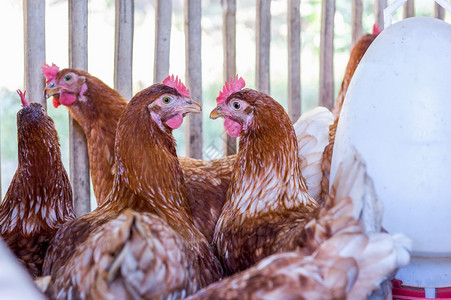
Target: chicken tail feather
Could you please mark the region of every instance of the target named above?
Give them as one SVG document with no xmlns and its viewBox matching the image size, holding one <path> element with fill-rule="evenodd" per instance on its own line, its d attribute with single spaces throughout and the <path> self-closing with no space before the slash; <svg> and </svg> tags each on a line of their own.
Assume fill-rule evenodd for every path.
<svg viewBox="0 0 451 300">
<path fill-rule="evenodd" d="M 78 295 L 91 295 L 94 299 L 109 298 L 128 299 L 180 297 L 192 292 L 189 283 L 194 276 L 182 242 L 178 235 L 164 221 L 152 214 L 144 213 L 137 213 L 131 210 L 126 210 L 115 219 L 100 226 L 77 250 L 68 263 L 62 275 L 55 279 L 53 290 L 59 292 L 59 297 L 67 298 Z M 68 282 L 71 282 L 69 290 L 64 290 Z"/>
<path fill-rule="evenodd" d="M 379 232 L 381 228 L 383 209 L 382 203 L 378 199 L 375 191 L 373 182 L 366 172 L 366 166 L 362 158 L 356 149 L 352 148 L 349 155 L 341 162 L 331 189 L 332 196 L 326 201 L 330 201 L 329 206 L 339 205 L 341 200 L 350 197 L 352 200 L 352 216 L 365 226 L 365 232 Z"/>
</svg>

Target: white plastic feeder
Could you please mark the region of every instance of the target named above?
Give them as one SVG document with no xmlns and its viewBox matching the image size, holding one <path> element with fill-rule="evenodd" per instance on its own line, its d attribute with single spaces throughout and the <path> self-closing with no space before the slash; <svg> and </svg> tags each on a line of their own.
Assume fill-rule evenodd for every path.
<svg viewBox="0 0 451 300">
<path fill-rule="evenodd" d="M 374 41 L 362 59 L 352 79 L 343 106 L 337 131 L 331 170 L 331 183 L 335 175 L 338 163 L 352 145 L 361 153 L 367 165 L 369 175 L 373 178 L 377 194 L 384 206 L 383 227 L 391 233 L 402 232 L 413 240 L 413 251 L 410 265 L 398 271 L 396 278 L 402 280 L 403 284 L 420 287 L 451 287 L 451 25 L 436 18 L 415 17 L 400 21 L 389 27 L 390 19 L 385 28 Z"/>
</svg>

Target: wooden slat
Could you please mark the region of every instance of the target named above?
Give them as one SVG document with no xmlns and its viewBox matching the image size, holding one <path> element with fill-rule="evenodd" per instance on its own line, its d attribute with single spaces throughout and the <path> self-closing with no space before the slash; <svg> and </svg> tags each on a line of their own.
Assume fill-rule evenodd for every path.
<svg viewBox="0 0 451 300">
<path fill-rule="evenodd" d="M 363 5 L 363 4 L 362 0 L 352 0 L 352 21 L 351 19 L 352 25 L 351 23 L 352 29 L 352 45 L 353 45 L 359 40 L 362 35 L 362 30 L 363 32 L 362 25 Z"/>
<path fill-rule="evenodd" d="M 154 82 L 162 82 L 169 74 L 170 39 L 171 31 L 172 7 L 172 0 L 157 0 L 156 3 L 155 30 L 155 42 L 154 65 Z"/>
<path fill-rule="evenodd" d="M 45 0 L 23 0 L 24 32 L 24 85 L 27 92 L 27 98 L 31 101 L 41 103 L 46 109 L 46 102 L 43 93 L 45 86 L 45 81 L 40 68 L 45 63 Z"/>
<path fill-rule="evenodd" d="M 69 115 L 70 151 L 70 176 L 73 189 L 75 214 L 79 216 L 90 211 L 90 182 L 89 161 L 87 149 L 87 143 L 86 138 L 82 129 L 76 121 Z M 71 68 L 87 70 L 87 57 L 88 53 L 87 48 L 87 19 L 88 11 L 87 0 L 69 0 L 69 64 Z"/>
<path fill-rule="evenodd" d="M 383 30 L 384 26 L 384 20 L 383 11 L 387 6 L 387 0 L 375 0 L 374 3 L 374 9 L 375 21 L 380 29 Z"/>
<path fill-rule="evenodd" d="M 256 89 L 264 93 L 270 94 L 270 45 L 271 25 L 270 27 L 271 19 L 270 8 L 271 0 L 257 0 L 256 9 Z"/>
<path fill-rule="evenodd" d="M 186 61 L 186 80 L 192 99 L 193 99 L 202 105 L 202 97 L 201 44 L 201 0 L 185 0 L 184 6 L 185 20 Z M 187 116 L 186 135 L 186 152 L 187 156 L 200 159 L 202 158 L 203 143 L 202 132 L 202 114 L 190 114 Z"/>
<path fill-rule="evenodd" d="M 407 18 L 412 17 L 415 15 L 414 0 L 409 0 L 403 4 L 403 18 Z"/>
<path fill-rule="evenodd" d="M 114 80 L 114 84 L 115 88 L 121 95 L 127 99 L 131 99 L 132 95 L 132 67 L 133 45 L 133 35 L 134 13 L 134 0 L 116 0 L 115 5 L 116 12 L 115 21 L 115 57 Z"/>
<path fill-rule="evenodd" d="M 320 69 L 319 76 L 320 74 L 319 95 L 319 104 L 328 108 L 332 109 L 334 102 L 334 88 L 333 65 L 333 57 L 334 47 L 333 43 L 334 39 L 334 24 L 335 4 L 335 0 L 323 0 L 322 3 L 321 29 L 320 46 Z"/>
<path fill-rule="evenodd" d="M 439 19 L 444 20 L 445 14 L 445 9 L 439 4 L 435 2 L 434 9 L 434 17 Z"/>
<path fill-rule="evenodd" d="M 223 48 L 224 66 L 223 68 L 224 82 L 229 81 L 229 78 L 236 75 L 236 0 L 222 0 L 223 12 Z M 228 134 L 224 133 L 224 149 L 225 155 L 234 155 L 237 151 L 237 139 L 229 136 Z"/>
<path fill-rule="evenodd" d="M 26 90 L 28 100 L 41 103 L 45 109 L 46 107 L 46 102 L 43 93 L 45 86 L 45 81 L 40 69 L 40 67 L 45 63 L 45 0 L 23 0 L 24 48 L 24 89 Z M 1 171 L 0 173 L 0 196 L 1 194 Z"/>
<path fill-rule="evenodd" d="M 301 97 L 301 46 L 300 7 L 300 0 L 288 0 L 288 4 L 287 8 L 288 12 L 287 17 L 288 43 L 288 112 L 293 122 L 294 122 L 301 116 L 301 104 L 302 106 Z"/>
</svg>

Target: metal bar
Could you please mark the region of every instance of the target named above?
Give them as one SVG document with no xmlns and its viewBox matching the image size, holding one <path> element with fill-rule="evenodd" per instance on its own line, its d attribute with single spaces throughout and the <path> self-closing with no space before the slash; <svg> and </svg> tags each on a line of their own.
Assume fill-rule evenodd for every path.
<svg viewBox="0 0 451 300">
<path fill-rule="evenodd" d="M 363 30 L 362 27 L 363 6 L 363 4 L 362 0 L 352 0 L 352 30 L 352 45 L 353 45 L 359 40 L 362 35 Z"/>
<path fill-rule="evenodd" d="M 288 42 L 288 112 L 293 122 L 295 122 L 301 115 L 301 58 L 301 38 L 300 15 L 300 0 L 288 0 L 288 4 L 287 8 L 288 12 L 287 16 Z"/>
<path fill-rule="evenodd" d="M 409 18 L 414 16 L 415 14 L 414 0 L 408 0 L 408 1 L 404 3 L 403 8 L 403 18 Z"/>
<path fill-rule="evenodd" d="M 45 63 L 45 0 L 23 0 L 24 32 L 24 57 L 25 61 L 24 66 L 24 85 L 27 92 L 27 98 L 31 101 L 41 103 L 45 109 L 46 107 L 46 102 L 43 93 L 45 86 L 45 81 L 40 68 Z"/>
<path fill-rule="evenodd" d="M 451 13 L 451 3 L 447 0 L 436 0 L 434 1 L 438 4 L 449 13 Z"/>
<path fill-rule="evenodd" d="M 82 129 L 78 123 L 69 115 L 70 151 L 70 176 L 73 189 L 75 214 L 79 216 L 90 211 L 90 178 L 89 161 L 86 138 Z M 87 36 L 88 32 L 87 30 L 88 0 L 69 0 L 69 64 L 71 68 L 87 70 L 87 53 Z"/>
<path fill-rule="evenodd" d="M 257 0 L 256 9 L 256 79 L 256 89 L 264 93 L 270 94 L 270 47 L 271 25 L 270 27 L 271 19 L 270 7 L 271 1 L 269 0 Z"/>
<path fill-rule="evenodd" d="M 387 0 L 375 0 L 374 3 L 374 9 L 375 21 L 380 29 L 383 30 L 384 28 L 384 10 L 387 6 Z"/>
<path fill-rule="evenodd" d="M 201 0 L 185 0 L 185 5 L 184 9 L 185 17 L 186 66 L 186 79 L 188 88 L 189 88 L 191 97 L 200 104 L 202 104 L 202 79 L 201 44 Z M 202 133 L 202 114 L 191 114 L 187 116 L 186 135 L 186 156 L 201 159 L 202 157 L 203 142 Z"/>
<path fill-rule="evenodd" d="M 334 35 L 334 24 L 335 4 L 335 0 L 323 0 L 322 3 L 321 29 L 320 46 L 320 68 L 319 101 L 320 105 L 327 107 L 328 109 L 332 109 L 334 102 L 334 86 L 333 67 Z"/>
<path fill-rule="evenodd" d="M 388 6 L 384 9 L 384 27 L 385 29 L 392 25 L 392 15 L 398 8 L 404 4 L 407 0 L 395 0 Z"/>
<path fill-rule="evenodd" d="M 445 10 L 439 3 L 435 2 L 434 5 L 434 17 L 438 19 L 444 20 L 445 14 Z"/>
<path fill-rule="evenodd" d="M 224 73 L 224 81 L 228 81 L 231 76 L 235 76 L 236 72 L 236 0 L 222 0 L 223 14 L 223 45 L 224 67 L 223 69 Z M 236 154 L 237 150 L 237 139 L 229 136 L 228 134 L 224 133 L 224 149 L 225 155 L 231 155 Z"/>
<path fill-rule="evenodd" d="M 116 12 L 115 25 L 115 57 L 114 80 L 115 89 L 126 99 L 131 99 L 132 95 L 132 74 L 133 40 L 134 7 L 134 0 L 116 0 L 115 5 Z"/>
<path fill-rule="evenodd" d="M 169 67 L 170 45 L 171 28 L 172 10 L 172 0 L 157 0 L 156 3 L 155 30 L 155 42 L 154 65 L 154 82 L 162 82 L 169 74 Z"/>
</svg>

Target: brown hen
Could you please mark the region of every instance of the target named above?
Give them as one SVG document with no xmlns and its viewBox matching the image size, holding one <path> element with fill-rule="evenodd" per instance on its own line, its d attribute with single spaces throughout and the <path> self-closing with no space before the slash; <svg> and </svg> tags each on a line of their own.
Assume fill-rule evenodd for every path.
<svg viewBox="0 0 451 300">
<path fill-rule="evenodd" d="M 317 210 L 317 203 L 308 193 L 306 184 L 301 172 L 301 162 L 298 157 L 298 144 L 294 128 L 288 115 L 280 104 L 266 94 L 250 89 L 243 89 L 245 81 L 237 76 L 236 80 L 225 85 L 223 91 L 217 99 L 218 105 L 211 113 L 210 118 L 225 117 L 224 125 L 227 132 L 234 137 L 240 136 L 239 149 L 224 207 L 215 229 L 214 240 L 218 254 L 226 270 L 230 274 L 243 270 L 267 256 L 277 252 L 293 250 L 300 246 L 299 237 L 305 225 Z"/>
<path fill-rule="evenodd" d="M 317 246 L 311 255 L 301 252 L 287 252 L 271 255 L 252 267 L 219 282 L 215 283 L 193 295 L 189 299 L 328 299 L 365 299 L 380 286 L 383 281 L 399 268 L 408 265 L 412 243 L 405 236 L 398 234 L 392 235 L 378 232 L 381 225 L 381 209 L 376 197 L 373 184 L 358 153 L 352 153 L 341 163 L 333 185 L 331 194 L 318 216 L 308 223 L 309 237 L 305 236 L 307 242 Z"/>
<path fill-rule="evenodd" d="M 47 80 L 47 84 L 45 92 L 46 99 L 53 95 L 53 104 L 56 108 L 61 104 L 65 105 L 73 117 L 82 127 L 87 139 L 91 175 L 94 192 L 98 205 L 102 204 L 113 186 L 114 177 L 112 173 L 114 160 L 114 144 L 117 122 L 127 103 L 125 99 L 116 91 L 108 86 L 97 78 L 82 70 L 69 69 L 65 69 L 60 72 L 57 66 L 54 65 L 41 68 Z"/>
<path fill-rule="evenodd" d="M 87 137 L 91 174 L 98 205 L 102 204 L 112 187 L 114 177 L 112 172 L 114 153 L 114 141 L 117 124 L 120 116 L 126 105 L 126 101 L 114 90 L 95 77 L 84 71 L 73 69 L 64 69 L 60 71 L 56 65 L 43 67 L 43 72 L 47 79 L 47 84 L 45 92 L 46 98 L 53 96 L 53 102 L 56 107 L 61 104 L 66 105 L 72 115 L 82 127 Z M 224 158 L 208 161 L 179 157 L 187 187 L 188 198 L 196 227 L 211 241 L 215 225 L 223 205 L 230 180 L 230 176 L 235 156 L 230 156 Z"/>
<path fill-rule="evenodd" d="M 180 297 L 191 293 L 221 278 L 222 270 L 206 239 L 194 225 L 191 215 L 183 174 L 177 156 L 172 130 L 179 127 L 186 112 L 200 112 L 200 106 L 191 100 L 187 91 L 169 81 L 165 84 L 155 84 L 135 95 L 126 108 L 119 121 L 115 145 L 114 185 L 111 192 L 102 205 L 93 211 L 67 224 L 59 230 L 45 258 L 44 273 L 53 275 L 49 294 L 55 298 L 76 297 L 90 299 L 107 298 L 113 295 L 129 299 L 140 298 L 151 299 L 155 298 Z"/>
<path fill-rule="evenodd" d="M 43 261 L 48 245 L 58 228 L 66 222 L 75 218 L 72 200 L 72 192 L 69 179 L 62 163 L 58 135 L 52 119 L 46 113 L 41 104 L 37 103 L 29 103 L 25 98 L 25 93 L 18 92 L 21 98 L 23 107 L 17 114 L 18 150 L 18 166 L 10 185 L 0 206 L 0 235 L 22 263 L 34 277 L 41 275 Z"/>
<path fill-rule="evenodd" d="M 331 163 L 336 132 L 340 114 L 347 91 L 352 78 L 359 63 L 368 48 L 380 32 L 379 28 L 375 24 L 373 28 L 373 34 L 366 34 L 359 39 L 352 49 L 350 54 L 350 58 L 347 65 L 342 83 L 332 112 L 334 116 L 334 121 L 329 130 L 329 143 L 324 150 L 322 164 L 323 174 L 321 184 L 321 202 L 326 200 L 329 190 L 329 183 Z"/>
<path fill-rule="evenodd" d="M 311 255 L 307 256 L 296 251 L 274 254 L 264 259 L 252 267 L 207 287 L 187 299 L 326 299 L 366 299 L 379 288 L 382 281 L 390 277 L 392 273 L 408 264 L 410 247 L 404 236 L 381 233 L 367 235 L 361 231 L 349 233 L 341 233 L 327 240 Z"/>
</svg>

